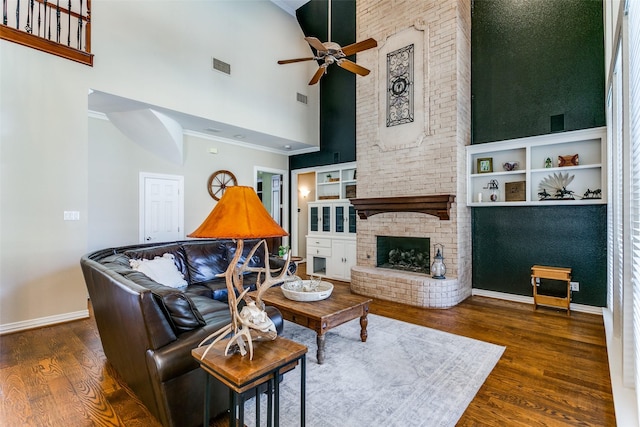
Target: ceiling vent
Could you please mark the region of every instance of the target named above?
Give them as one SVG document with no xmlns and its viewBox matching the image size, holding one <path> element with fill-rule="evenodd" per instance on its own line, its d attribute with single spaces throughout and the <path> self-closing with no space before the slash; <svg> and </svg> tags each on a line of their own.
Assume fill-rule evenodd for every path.
<svg viewBox="0 0 640 427">
<path fill-rule="evenodd" d="M 297 101 L 303 103 L 303 104 L 307 104 L 308 103 L 307 96 L 300 93 L 297 93 L 296 96 Z"/>
<path fill-rule="evenodd" d="M 213 58 L 213 69 L 224 73 L 230 75 L 230 68 L 231 68 L 230 64 L 224 62 L 216 58 Z"/>
</svg>

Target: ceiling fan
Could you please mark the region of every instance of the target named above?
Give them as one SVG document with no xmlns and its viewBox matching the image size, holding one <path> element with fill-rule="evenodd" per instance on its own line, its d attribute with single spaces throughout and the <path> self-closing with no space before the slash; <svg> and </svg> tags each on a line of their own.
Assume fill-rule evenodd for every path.
<svg viewBox="0 0 640 427">
<path fill-rule="evenodd" d="M 316 84 L 327 71 L 328 66 L 335 63 L 342 68 L 359 75 L 366 76 L 371 72 L 366 68 L 361 66 L 347 59 L 346 57 L 365 50 L 376 47 L 377 43 L 375 39 L 371 38 L 343 47 L 334 42 L 328 41 L 323 43 L 315 37 L 304 37 L 310 46 L 316 50 L 315 56 L 311 57 L 300 58 L 284 60 L 279 60 L 277 64 L 286 64 L 312 60 L 321 61 L 318 69 L 308 84 L 311 85 Z M 331 0 L 328 3 L 328 29 L 329 39 L 331 36 Z"/>
</svg>

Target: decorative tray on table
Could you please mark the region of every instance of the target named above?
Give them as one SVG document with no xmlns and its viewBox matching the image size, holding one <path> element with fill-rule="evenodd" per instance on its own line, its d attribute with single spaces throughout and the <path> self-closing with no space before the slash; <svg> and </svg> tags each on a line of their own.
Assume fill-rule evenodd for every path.
<svg viewBox="0 0 640 427">
<path fill-rule="evenodd" d="M 299 280 L 288 281 L 281 285 L 281 289 L 285 297 L 292 300 L 306 302 L 323 300 L 329 297 L 333 290 L 333 284 L 318 279 L 306 280 L 297 279 Z"/>
</svg>

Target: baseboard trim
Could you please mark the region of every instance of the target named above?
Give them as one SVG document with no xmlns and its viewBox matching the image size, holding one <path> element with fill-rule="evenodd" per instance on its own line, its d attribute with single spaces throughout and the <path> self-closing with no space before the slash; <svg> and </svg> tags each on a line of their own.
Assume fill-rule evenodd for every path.
<svg viewBox="0 0 640 427">
<path fill-rule="evenodd" d="M 533 305 L 533 297 L 505 293 L 487 290 L 472 288 L 472 295 L 476 296 L 481 296 L 510 301 L 530 304 Z M 571 303 L 570 307 L 572 311 L 594 314 L 602 316 L 603 311 L 603 307 L 598 307 Z"/>
<path fill-rule="evenodd" d="M 50 316 L 34 319 L 6 324 L 0 325 L 0 335 L 18 332 L 41 327 L 50 326 L 56 324 L 63 323 L 76 320 L 89 318 L 89 309 L 79 311 Z"/>
</svg>

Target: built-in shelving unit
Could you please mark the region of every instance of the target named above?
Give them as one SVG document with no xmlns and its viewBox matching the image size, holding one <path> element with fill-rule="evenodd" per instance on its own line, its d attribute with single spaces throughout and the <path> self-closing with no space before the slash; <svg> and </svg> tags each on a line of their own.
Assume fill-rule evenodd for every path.
<svg viewBox="0 0 640 427">
<path fill-rule="evenodd" d="M 569 205 L 592 204 L 606 204 L 607 199 L 606 190 L 606 128 L 603 127 L 482 144 L 467 146 L 467 205 L 475 207 L 495 206 L 542 205 L 556 204 Z M 539 185 L 544 181 L 551 180 L 555 177 L 570 178 L 571 182 L 566 186 L 564 194 L 544 189 Z M 491 166 L 490 171 L 483 171 L 483 166 Z M 495 192 L 495 201 L 491 200 L 491 194 Z M 509 164 L 518 163 L 512 169 Z M 498 189 L 491 190 L 492 185 Z"/>
<path fill-rule="evenodd" d="M 349 280 L 351 267 L 356 263 L 356 212 L 354 207 L 348 199 L 356 197 L 356 170 L 355 163 L 348 163 L 316 169 L 316 200 L 308 203 L 309 215 L 309 226 L 307 238 L 307 273 L 343 280 Z"/>
</svg>

